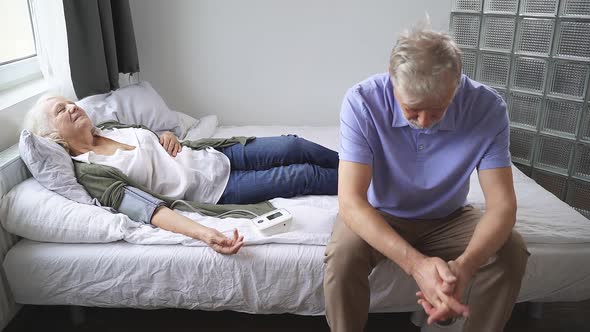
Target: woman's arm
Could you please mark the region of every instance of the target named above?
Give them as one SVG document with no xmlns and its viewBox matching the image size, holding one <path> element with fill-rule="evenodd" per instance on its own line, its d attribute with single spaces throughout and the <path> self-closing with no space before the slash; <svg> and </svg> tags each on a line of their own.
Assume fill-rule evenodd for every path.
<svg viewBox="0 0 590 332">
<path fill-rule="evenodd" d="M 129 186 L 123 187 L 123 197 L 117 209 L 117 211 L 126 215 L 135 221 L 156 226 L 169 231 L 182 234 L 202 241 L 216 251 L 223 254 L 234 254 L 238 252 L 244 242 L 235 229 L 232 240 L 217 230 L 204 226 L 176 212 L 167 207 L 165 202 L 137 188 Z"/>
<path fill-rule="evenodd" d="M 166 202 L 138 188 L 128 185 L 129 179 L 116 168 L 100 165 L 75 162 L 76 177 L 92 197 L 97 198 L 103 206 L 109 206 L 137 222 L 154 225 L 167 230 L 183 234 L 202 241 L 218 252 L 225 254 L 236 254 L 244 243 L 242 238 L 235 229 L 232 240 L 217 230 L 201 225 L 194 221 L 181 215 L 166 207 Z"/>
<path fill-rule="evenodd" d="M 182 234 L 202 241 L 204 242 L 217 252 L 228 255 L 237 253 L 244 243 L 244 237 L 239 235 L 237 229 L 234 229 L 232 240 L 217 230 L 202 225 L 162 205 L 156 210 L 151 219 L 151 224 L 169 231 Z"/>
</svg>

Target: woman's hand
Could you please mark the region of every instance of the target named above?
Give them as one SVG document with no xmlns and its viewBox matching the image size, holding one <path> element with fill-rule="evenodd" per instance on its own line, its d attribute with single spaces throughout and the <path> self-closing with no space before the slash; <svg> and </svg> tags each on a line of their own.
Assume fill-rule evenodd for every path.
<svg viewBox="0 0 590 332">
<path fill-rule="evenodd" d="M 177 153 L 181 151 L 182 147 L 179 142 L 176 136 L 171 132 L 164 132 L 159 138 L 160 143 L 163 147 L 172 157 L 176 157 Z"/>
<path fill-rule="evenodd" d="M 200 239 L 210 247 L 219 253 L 229 255 L 236 254 L 244 244 L 244 237 L 239 235 L 237 229 L 234 229 L 233 235 L 233 239 L 228 238 L 223 234 L 217 230 L 212 228 L 207 228 L 204 232 Z"/>
<path fill-rule="evenodd" d="M 156 210 L 151 220 L 151 224 L 169 231 L 185 235 L 204 242 L 211 248 L 220 253 L 229 255 L 237 253 L 244 244 L 244 237 L 239 235 L 237 229 L 234 229 L 232 240 L 217 230 L 203 225 L 188 218 L 167 207 L 163 206 Z"/>
</svg>

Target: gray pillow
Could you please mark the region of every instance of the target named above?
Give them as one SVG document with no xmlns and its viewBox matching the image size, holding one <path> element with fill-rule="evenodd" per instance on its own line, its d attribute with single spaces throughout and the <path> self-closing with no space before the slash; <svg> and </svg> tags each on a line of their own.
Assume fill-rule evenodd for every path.
<svg viewBox="0 0 590 332">
<path fill-rule="evenodd" d="M 69 154 L 58 144 L 48 139 L 32 134 L 26 129 L 21 132 L 19 143 L 19 152 L 22 159 L 35 179 L 46 188 L 74 201 L 86 204 L 99 205 L 97 200 L 90 197 L 86 190 L 77 181 L 72 160 Z"/>
<path fill-rule="evenodd" d="M 105 94 L 89 96 L 75 103 L 85 110 L 95 125 L 97 125 L 103 122 L 113 120 L 123 124 L 131 124 L 144 125 L 159 134 L 165 131 L 172 131 L 178 138 L 183 139 L 189 129 L 198 123 L 198 120 L 188 115 L 178 112 L 170 110 L 164 100 L 147 81 L 143 81 L 136 84 L 129 85 L 110 92 Z"/>
</svg>

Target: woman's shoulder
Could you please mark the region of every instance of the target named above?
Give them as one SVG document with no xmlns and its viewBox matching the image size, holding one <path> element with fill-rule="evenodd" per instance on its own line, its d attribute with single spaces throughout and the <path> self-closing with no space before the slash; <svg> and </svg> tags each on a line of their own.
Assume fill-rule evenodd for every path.
<svg viewBox="0 0 590 332">
<path fill-rule="evenodd" d="M 103 131 L 108 130 L 127 130 L 131 131 L 140 130 L 144 130 L 150 132 L 151 132 L 155 135 L 149 128 L 142 125 L 130 124 L 123 124 L 116 121 L 108 121 L 102 123 L 97 126 L 99 129 Z"/>
<path fill-rule="evenodd" d="M 147 129 L 139 127 L 126 127 L 124 128 L 110 128 L 105 130 L 101 130 L 101 136 L 105 136 L 110 134 L 129 135 L 135 134 L 136 135 L 146 135 L 148 134 L 153 136 L 157 136 L 151 131 Z"/>
</svg>

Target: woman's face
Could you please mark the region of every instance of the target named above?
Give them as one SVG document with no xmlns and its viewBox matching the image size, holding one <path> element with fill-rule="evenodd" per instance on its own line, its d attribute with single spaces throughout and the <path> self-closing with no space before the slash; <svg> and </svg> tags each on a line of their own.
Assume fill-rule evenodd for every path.
<svg viewBox="0 0 590 332">
<path fill-rule="evenodd" d="M 51 121 L 61 137 L 66 140 L 78 137 L 92 131 L 93 126 L 92 122 L 83 109 L 79 107 L 73 102 L 62 97 L 54 97 L 45 101 L 43 106 L 48 115 L 50 121 Z"/>
</svg>

